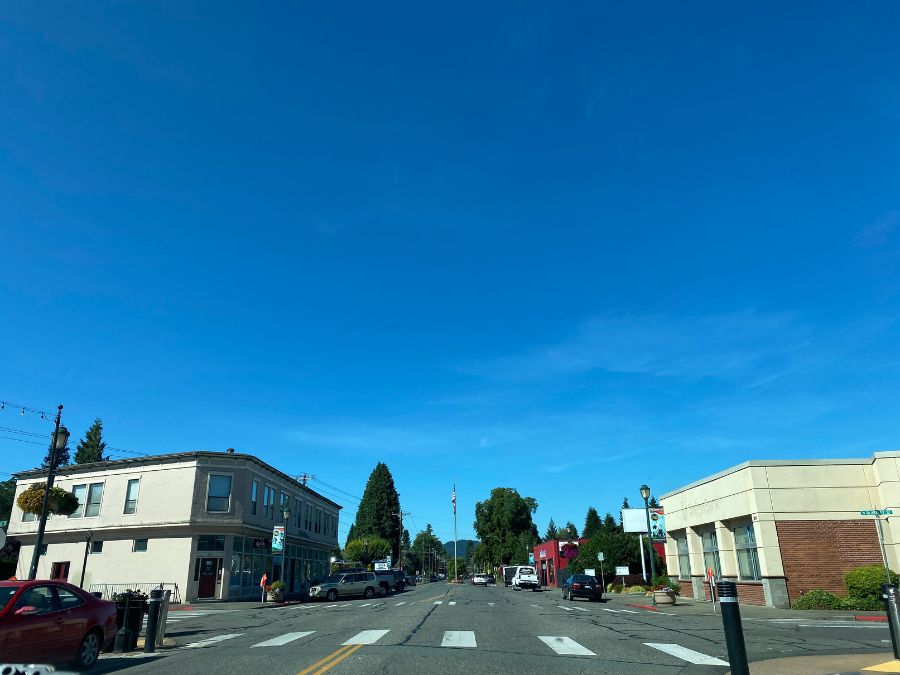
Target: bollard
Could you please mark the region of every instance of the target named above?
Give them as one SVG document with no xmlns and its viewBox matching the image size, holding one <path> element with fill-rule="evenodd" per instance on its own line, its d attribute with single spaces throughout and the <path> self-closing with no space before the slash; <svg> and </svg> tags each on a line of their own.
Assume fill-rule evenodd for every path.
<svg viewBox="0 0 900 675">
<path fill-rule="evenodd" d="M 898 608 L 898 590 L 896 585 L 890 584 L 881 584 L 882 597 L 887 614 L 893 650 L 895 658 L 900 659 L 900 608 Z"/>
<path fill-rule="evenodd" d="M 716 589 L 718 593 L 729 660 L 732 675 L 749 675 L 749 670 L 738 601 L 736 584 L 732 582 L 721 581 L 716 584 Z"/>
<path fill-rule="evenodd" d="M 158 626 L 160 615 L 160 609 L 163 596 L 163 589 L 154 589 L 150 591 L 149 606 L 145 636 L 144 653 L 152 653 L 155 651 Z"/>
</svg>

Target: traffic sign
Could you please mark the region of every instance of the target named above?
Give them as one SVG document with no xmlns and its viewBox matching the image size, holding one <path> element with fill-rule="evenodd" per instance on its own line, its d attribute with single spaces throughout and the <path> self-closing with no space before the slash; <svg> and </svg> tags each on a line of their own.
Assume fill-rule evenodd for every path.
<svg viewBox="0 0 900 675">
<path fill-rule="evenodd" d="M 874 516 L 887 515 L 893 515 L 893 511 L 890 509 L 883 509 L 881 510 L 865 510 L 859 511 L 860 515 Z"/>
<path fill-rule="evenodd" d="M 600 562 L 602 562 L 606 559 L 605 558 L 604 552 L 598 552 L 597 556 L 597 560 Z"/>
</svg>

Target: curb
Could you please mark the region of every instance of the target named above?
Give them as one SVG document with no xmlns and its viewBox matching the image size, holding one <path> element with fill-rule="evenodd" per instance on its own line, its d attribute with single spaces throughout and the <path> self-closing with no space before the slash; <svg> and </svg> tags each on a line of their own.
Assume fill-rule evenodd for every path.
<svg viewBox="0 0 900 675">
<path fill-rule="evenodd" d="M 858 615 L 853 618 L 857 621 L 882 622 L 888 622 L 887 616 L 874 616 Z"/>
<path fill-rule="evenodd" d="M 635 604 L 626 603 L 626 606 L 638 608 L 650 611 L 658 612 L 659 611 L 658 607 L 654 606 Z"/>
</svg>

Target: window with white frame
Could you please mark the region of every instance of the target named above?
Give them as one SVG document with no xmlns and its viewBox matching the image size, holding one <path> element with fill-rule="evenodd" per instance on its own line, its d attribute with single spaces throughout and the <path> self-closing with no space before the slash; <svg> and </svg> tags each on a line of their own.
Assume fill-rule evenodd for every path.
<svg viewBox="0 0 900 675">
<path fill-rule="evenodd" d="M 132 514 L 136 513 L 139 489 L 140 479 L 130 479 L 127 484 L 126 493 L 126 498 L 124 508 L 124 514 Z"/>
<path fill-rule="evenodd" d="M 208 485 L 207 508 L 207 512 L 226 512 L 230 510 L 230 501 L 232 485 L 232 476 L 220 474 L 210 474 Z"/>
<path fill-rule="evenodd" d="M 102 483 L 93 483 L 89 485 L 87 496 L 87 502 L 85 506 L 84 515 L 86 517 L 95 517 L 99 516 L 101 507 L 104 484 Z"/>
<path fill-rule="evenodd" d="M 742 580 L 760 580 L 761 576 L 754 527 L 752 523 L 746 525 L 735 527 L 733 531 L 734 535 L 736 555 L 738 564 L 739 578 Z"/>
<path fill-rule="evenodd" d="M 72 492 L 77 499 L 79 504 L 77 508 L 68 518 L 79 518 L 84 515 L 85 507 L 85 498 L 87 490 L 87 485 L 85 484 L 73 485 Z"/>
<path fill-rule="evenodd" d="M 709 530 L 701 534 L 703 555 L 704 559 L 704 565 L 706 569 L 712 569 L 716 577 L 721 577 L 721 570 L 718 545 L 715 530 Z"/>
<path fill-rule="evenodd" d="M 678 560 L 679 578 L 684 579 L 690 578 L 690 561 L 687 537 L 686 535 L 681 537 L 676 537 L 677 554 Z"/>
<path fill-rule="evenodd" d="M 147 552 L 148 548 L 148 539 L 146 538 L 133 539 L 133 552 Z"/>
</svg>

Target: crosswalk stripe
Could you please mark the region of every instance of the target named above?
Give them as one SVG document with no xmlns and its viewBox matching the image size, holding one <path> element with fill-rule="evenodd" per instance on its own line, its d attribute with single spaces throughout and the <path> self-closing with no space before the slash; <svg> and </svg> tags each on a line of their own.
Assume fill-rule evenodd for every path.
<svg viewBox="0 0 900 675">
<path fill-rule="evenodd" d="M 305 631 L 301 632 L 291 632 L 251 646 L 251 648 L 280 646 L 296 640 L 314 633 L 314 631 Z"/>
<path fill-rule="evenodd" d="M 477 647 L 474 631 L 445 631 L 443 637 L 441 647 L 473 648 Z"/>
<path fill-rule="evenodd" d="M 379 630 L 366 630 L 362 631 L 352 638 L 343 643 L 342 646 L 351 645 L 370 645 L 376 642 L 390 631 L 386 629 L 381 629 Z"/>
<path fill-rule="evenodd" d="M 489 602 L 488 605 L 492 607 L 495 606 L 495 603 L 491 602 Z"/>
<path fill-rule="evenodd" d="M 439 605 L 443 604 L 443 601 L 436 601 L 432 604 L 437 605 Z"/>
<path fill-rule="evenodd" d="M 572 655 L 595 656 L 596 654 L 568 637 L 556 636 L 539 636 L 537 637 L 558 654 L 563 655 Z"/>
<path fill-rule="evenodd" d="M 400 606 L 406 604 L 406 602 L 404 601 L 402 602 L 396 603 L 395 606 Z"/>
<path fill-rule="evenodd" d="M 447 604 L 450 606 L 455 606 L 457 603 L 454 601 L 452 601 Z"/>
<path fill-rule="evenodd" d="M 203 647 L 241 636 L 244 633 L 239 633 L 237 634 L 227 634 L 214 636 L 197 642 L 185 645 L 184 649 Z"/>
<path fill-rule="evenodd" d="M 688 662 L 699 665 L 707 665 L 728 666 L 729 663 L 720 659 L 692 650 L 677 644 L 669 643 L 644 643 L 645 645 L 671 655 Z"/>
<path fill-rule="evenodd" d="M 574 611 L 574 609 L 569 607 L 563 606 L 559 605 L 561 606 L 556 606 L 559 608 L 568 611 Z"/>
</svg>

